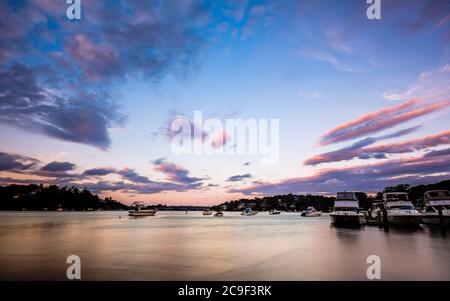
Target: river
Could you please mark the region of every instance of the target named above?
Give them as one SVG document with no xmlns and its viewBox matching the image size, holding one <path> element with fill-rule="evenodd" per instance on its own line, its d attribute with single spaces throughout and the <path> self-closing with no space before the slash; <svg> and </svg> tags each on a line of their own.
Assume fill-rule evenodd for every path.
<svg viewBox="0 0 450 301">
<path fill-rule="evenodd" d="M 414 229 L 392 228 L 388 233 L 376 226 L 364 226 L 360 229 L 333 227 L 327 214 L 317 218 L 306 218 L 297 213 L 283 213 L 277 216 L 260 213 L 255 216 L 242 216 L 235 212 L 225 212 L 225 217 L 202 216 L 202 212 L 158 212 L 155 217 L 128 218 L 127 212 L 0 212 L 0 280 L 66 280 L 67 257 L 72 254 L 81 258 L 81 275 L 83 280 L 367 280 L 366 273 L 368 266 L 366 260 L 369 255 L 377 255 L 381 260 L 381 280 L 450 280 L 450 232 L 445 238 L 438 227 L 422 226 Z"/>
</svg>

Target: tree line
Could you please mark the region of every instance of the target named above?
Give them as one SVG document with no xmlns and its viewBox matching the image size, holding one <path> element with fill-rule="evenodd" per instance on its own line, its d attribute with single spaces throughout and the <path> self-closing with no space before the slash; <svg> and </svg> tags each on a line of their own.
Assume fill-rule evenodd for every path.
<svg viewBox="0 0 450 301">
<path fill-rule="evenodd" d="M 302 211 L 311 206 L 319 210 L 326 212 L 331 211 L 336 197 L 328 196 L 307 194 L 303 195 L 285 194 L 287 195 L 278 195 L 262 197 L 256 197 L 252 199 L 240 199 L 226 202 L 212 207 L 213 210 L 218 210 L 241 211 L 248 206 L 254 210 L 261 211 L 279 210 L 290 211 Z M 438 183 L 414 186 L 407 184 L 401 184 L 390 187 L 386 187 L 381 191 L 373 195 L 369 195 L 363 192 L 356 193 L 361 208 L 367 210 L 371 208 L 373 202 L 382 200 L 383 193 L 392 192 L 407 192 L 414 205 L 419 207 L 423 206 L 423 196 L 426 191 L 433 190 L 450 190 L 450 180 L 446 180 Z"/>
<path fill-rule="evenodd" d="M 0 210 L 48 210 L 50 211 L 59 209 L 80 211 L 87 210 L 125 210 L 129 207 L 109 197 L 102 199 L 97 195 L 93 194 L 86 188 L 81 190 L 74 186 L 70 187 L 65 186 L 61 187 L 54 185 L 45 186 L 42 184 L 39 185 L 32 184 L 28 185 L 18 185 L 0 186 Z"/>
</svg>

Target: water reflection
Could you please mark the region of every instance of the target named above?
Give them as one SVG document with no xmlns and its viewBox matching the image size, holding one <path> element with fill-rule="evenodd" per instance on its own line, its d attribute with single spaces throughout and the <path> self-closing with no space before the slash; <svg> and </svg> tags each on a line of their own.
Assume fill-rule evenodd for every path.
<svg viewBox="0 0 450 301">
<path fill-rule="evenodd" d="M 450 280 L 450 245 L 447 238 L 442 236 L 439 227 L 422 227 L 414 229 L 391 227 L 388 233 L 382 227 L 366 226 L 358 228 L 331 227 L 328 215 L 317 218 L 303 218 L 293 213 L 283 213 L 277 217 L 262 213 L 251 217 L 243 217 L 236 213 L 227 213 L 221 218 L 202 216 L 200 212 L 191 212 L 187 215 L 183 212 L 160 212 L 154 217 L 128 217 L 126 212 L 90 212 L 86 213 L 66 212 L 18 213 L 0 212 L 0 280 L 63 280 L 65 276 L 66 257 L 74 253 L 82 258 L 82 278 L 87 280 L 366 280 L 366 257 L 373 254 L 380 256 L 382 261 L 382 277 L 387 280 L 430 279 Z"/>
</svg>

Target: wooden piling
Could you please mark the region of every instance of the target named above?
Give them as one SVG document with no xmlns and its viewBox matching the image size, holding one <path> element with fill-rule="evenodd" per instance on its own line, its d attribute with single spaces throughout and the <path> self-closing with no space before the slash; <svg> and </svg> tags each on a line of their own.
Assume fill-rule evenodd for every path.
<svg viewBox="0 0 450 301">
<path fill-rule="evenodd" d="M 440 207 L 439 206 L 438 211 L 439 217 L 441 228 L 444 234 L 446 231 L 446 227 L 442 211 L 442 208 Z"/>
<path fill-rule="evenodd" d="M 385 207 L 384 206 L 382 211 L 383 215 L 383 221 L 384 229 L 387 233 L 389 230 L 389 223 L 388 218 L 387 211 Z"/>
</svg>

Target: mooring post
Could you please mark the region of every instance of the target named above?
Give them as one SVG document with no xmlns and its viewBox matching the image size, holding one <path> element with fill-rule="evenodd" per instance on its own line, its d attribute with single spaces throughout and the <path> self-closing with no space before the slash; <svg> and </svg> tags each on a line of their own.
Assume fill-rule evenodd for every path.
<svg viewBox="0 0 450 301">
<path fill-rule="evenodd" d="M 443 214 L 442 211 L 442 207 L 441 207 L 439 208 L 438 209 L 439 218 L 440 222 L 441 228 L 444 234 L 446 231 L 446 226 L 444 220 Z"/>
<path fill-rule="evenodd" d="M 389 223 L 388 219 L 387 212 L 386 208 L 383 205 L 383 211 L 382 209 L 383 217 L 383 221 L 384 229 L 387 233 L 389 230 Z"/>
</svg>

